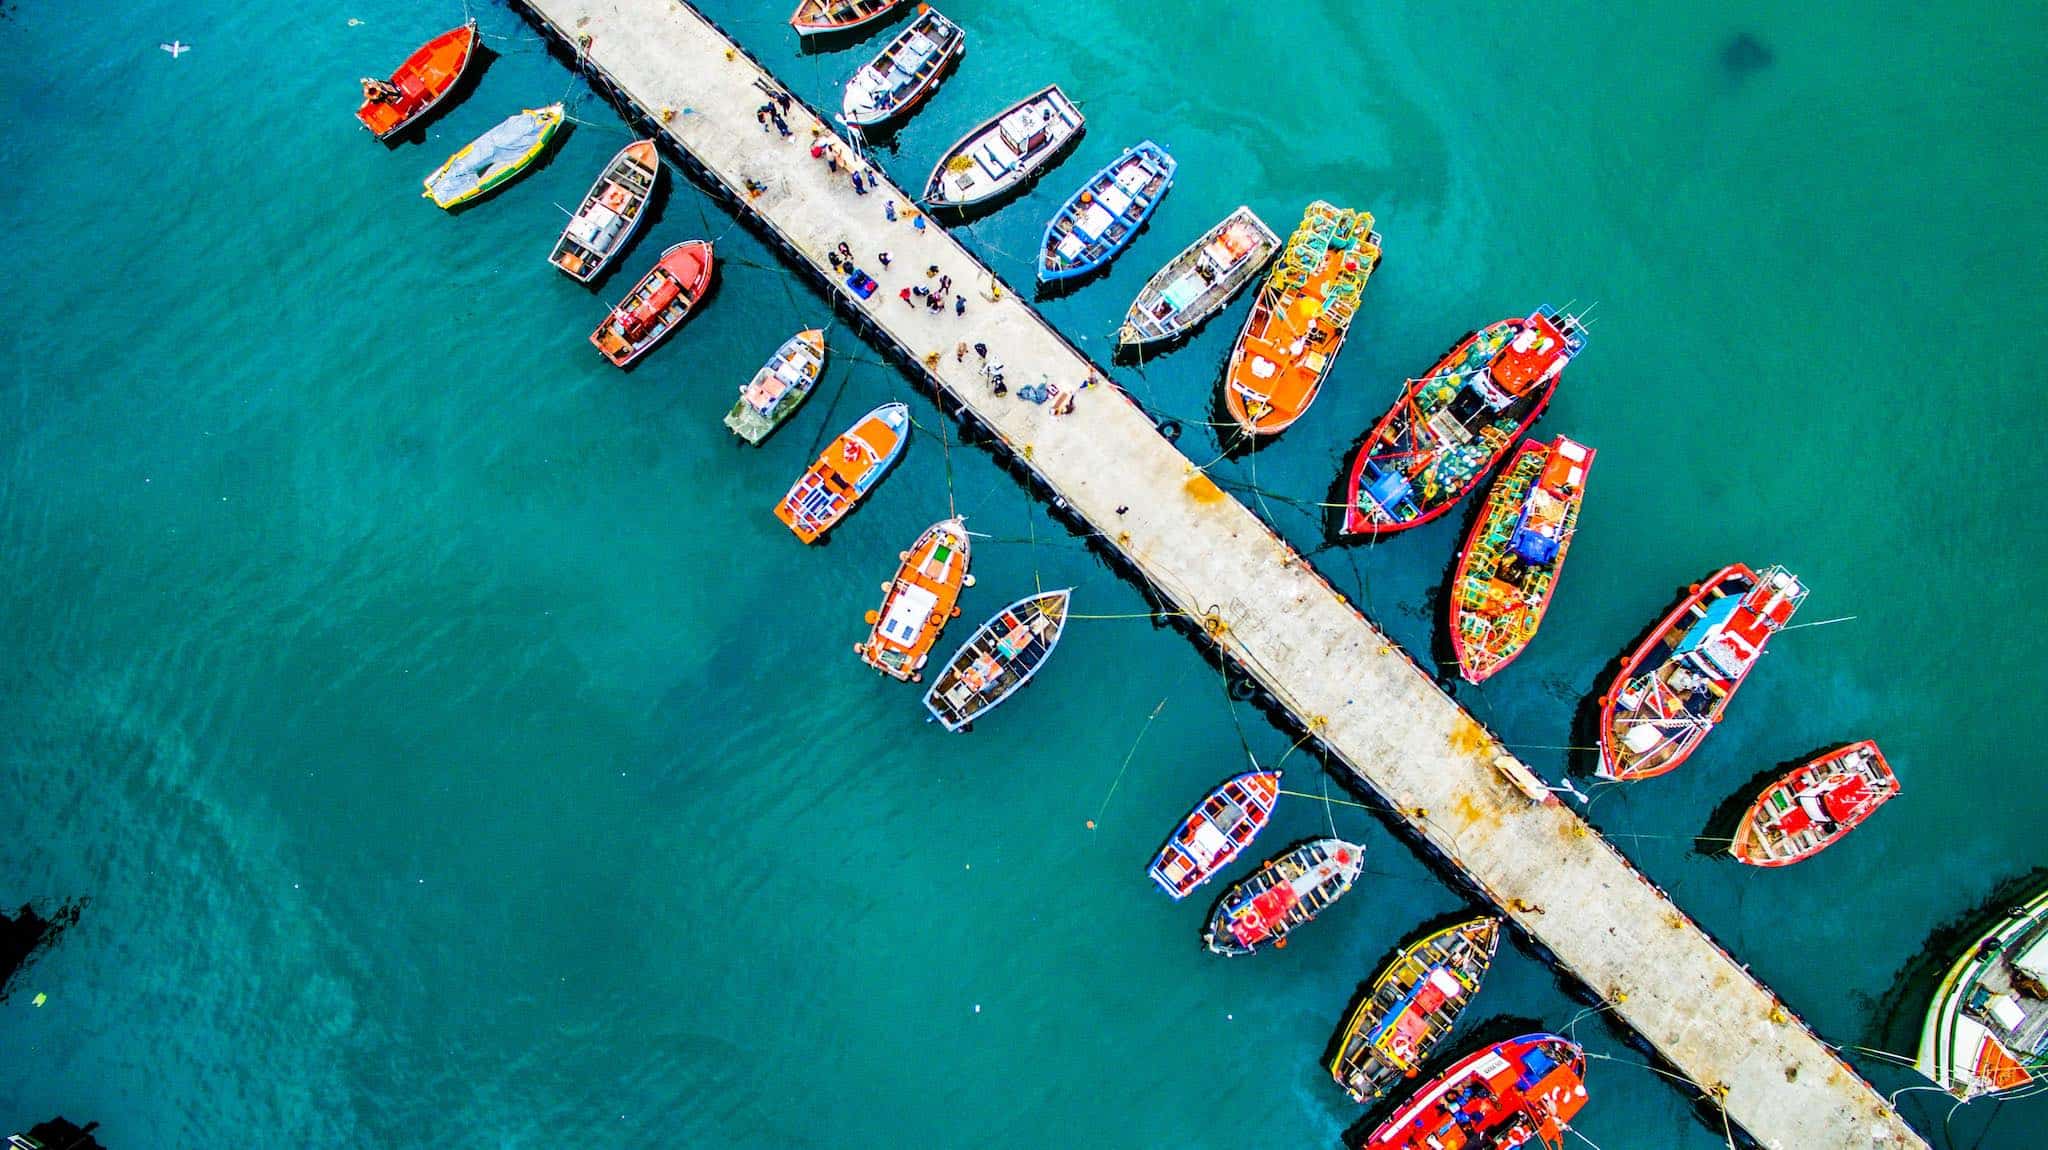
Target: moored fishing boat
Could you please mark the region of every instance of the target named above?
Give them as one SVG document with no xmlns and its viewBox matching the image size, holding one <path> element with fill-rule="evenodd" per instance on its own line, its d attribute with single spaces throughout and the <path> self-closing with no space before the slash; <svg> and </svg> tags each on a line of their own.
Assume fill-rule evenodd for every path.
<svg viewBox="0 0 2048 1150">
<path fill-rule="evenodd" d="M 1824 754 L 1798 767 L 1766 789 L 1744 815 L 1731 846 L 1731 853 L 1741 862 L 1764 867 L 1782 867 L 1813 856 L 1848 833 L 1899 791 L 1898 781 L 1874 741 L 1865 740 Z"/>
<path fill-rule="evenodd" d="M 1594 450 L 1560 436 L 1552 444 L 1526 441 L 1494 483 L 1466 541 L 1453 576 L 1449 601 L 1449 632 L 1462 677 L 1473 683 L 1482 682 L 1515 658 L 1534 637 L 1549 604 L 1575 530 Z"/>
<path fill-rule="evenodd" d="M 908 0 L 802 0 L 790 18 L 791 24 L 801 36 L 829 35 L 854 31 L 887 17 L 902 6 Z"/>
<path fill-rule="evenodd" d="M 1181 820 L 1156 855 L 1149 869 L 1150 876 L 1169 896 L 1179 901 L 1236 858 L 1268 822 L 1278 796 L 1280 772 L 1255 769 L 1230 778 L 1210 793 Z"/>
<path fill-rule="evenodd" d="M 724 420 L 725 425 L 748 443 L 757 445 L 792 415 L 811 392 L 822 370 L 826 354 L 824 332 L 818 329 L 806 329 L 788 339 L 740 391 L 739 397 Z"/>
<path fill-rule="evenodd" d="M 1134 347 L 1170 341 L 1188 333 L 1228 303 L 1263 269 L 1280 245 L 1279 237 L 1247 206 L 1240 206 L 1154 274 L 1133 301 L 1118 335 L 1119 346 Z"/>
<path fill-rule="evenodd" d="M 1058 158 L 1081 134 L 1086 123 L 1080 111 L 1056 84 L 1021 100 L 969 132 L 942 156 L 928 179 L 923 198 L 929 206 L 955 209 L 981 204 L 1021 187 L 1029 178 Z"/>
<path fill-rule="evenodd" d="M 626 246 L 644 218 L 644 211 L 661 171 L 657 147 L 652 138 L 630 142 L 615 155 L 569 220 L 551 255 L 550 262 L 579 282 L 588 283 Z"/>
<path fill-rule="evenodd" d="M 1045 230 L 1038 265 L 1038 280 L 1050 282 L 1081 276 L 1105 266 L 1129 244 L 1170 189 L 1177 166 L 1170 154 L 1148 139 L 1125 152 L 1090 179 L 1057 211 Z"/>
<path fill-rule="evenodd" d="M 848 80 L 843 93 L 840 120 L 850 126 L 863 128 L 876 126 L 907 114 L 936 89 L 947 69 L 964 51 L 965 35 L 958 25 L 928 5 L 920 5 L 918 16 Z"/>
<path fill-rule="evenodd" d="M 1072 588 L 1031 594 L 1013 603 L 984 623 L 955 653 L 927 691 L 923 701 L 932 714 L 948 731 L 960 731 L 1014 694 L 1037 674 L 1061 639 L 1068 617 Z"/>
<path fill-rule="evenodd" d="M 473 20 L 431 39 L 406 58 L 386 81 L 367 76 L 361 80 L 363 100 L 356 113 L 360 122 L 380 140 L 387 140 L 430 113 L 460 81 L 473 60 L 478 37 L 476 24 Z"/>
<path fill-rule="evenodd" d="M 423 195 L 443 209 L 450 209 L 484 196 L 516 178 L 546 149 L 564 121 L 564 106 L 558 103 L 537 109 L 526 109 L 508 118 L 460 149 L 424 181 Z"/>
<path fill-rule="evenodd" d="M 867 641 L 855 645 L 856 654 L 871 667 L 900 681 L 918 681 L 930 650 L 949 621 L 958 616 L 957 597 L 972 580 L 968 572 L 971 545 L 963 521 L 955 517 L 928 527 L 908 551 L 901 553 L 895 578 L 883 586 L 885 596 L 881 608 L 866 615 L 871 628 Z"/>
<path fill-rule="evenodd" d="M 1423 376 L 1406 384 L 1401 396 L 1360 446 L 1350 470 L 1343 531 L 1376 536 L 1409 529 L 1437 518 L 1470 492 L 1543 412 L 1567 363 L 1584 347 L 1585 337 L 1577 318 L 1543 306 L 1525 318 L 1503 320 L 1466 336 Z"/>
<path fill-rule="evenodd" d="M 1692 753 L 1721 718 L 1729 701 L 1761 656 L 1770 637 L 1785 626 L 1808 592 L 1795 576 L 1777 565 L 1759 573 L 1735 563 L 1694 587 L 1633 652 L 1602 699 L 1599 776 L 1627 780 L 1651 777 L 1675 769 Z"/>
<path fill-rule="evenodd" d="M 892 402 L 874 409 L 834 439 L 775 507 L 775 514 L 806 544 L 814 543 L 872 490 L 900 456 L 908 440 L 910 420 L 907 404 Z"/>
<path fill-rule="evenodd" d="M 1335 1041 L 1336 1053 L 1329 1066 L 1333 1078 L 1358 1102 L 1367 1103 L 1416 1075 L 1438 1044 L 1451 1033 L 1458 1019 L 1478 992 L 1498 946 L 1501 922 L 1484 916 L 1439 930 L 1404 949 L 1378 974 L 1347 1017 Z"/>
<path fill-rule="evenodd" d="M 1535 1033 L 1504 1041 L 1469 1055 L 1420 1089 L 1360 1144 L 1363 1150 L 1518 1150 L 1525 1147 L 1561 1150 L 1565 1131 L 1588 1099 L 1584 1082 L 1585 1057 L 1579 1046 L 1555 1034 Z"/>
<path fill-rule="evenodd" d="M 1227 890 L 1214 909 L 1204 933 L 1204 943 L 1211 952 L 1228 956 L 1253 953 L 1263 942 L 1285 948 L 1289 932 L 1313 919 L 1350 889 L 1362 870 L 1364 847 L 1333 838 L 1305 842 L 1264 863 L 1260 869 Z"/>
<path fill-rule="evenodd" d="M 656 263 L 594 331 L 590 340 L 607 359 L 619 367 L 630 365 L 677 328 L 703 297 L 715 268 L 713 246 L 709 241 L 686 241 L 667 248 Z"/>
<path fill-rule="evenodd" d="M 1922 1027 L 1915 1066 L 1942 1089 L 1964 1102 L 1979 1096 L 2012 1093 L 2048 1077 L 2048 889 L 2044 889 L 1989 932 L 1978 937 L 1948 971 L 1936 991 Z"/>
<path fill-rule="evenodd" d="M 1273 435 L 1292 425 L 1313 403 L 1346 337 L 1364 288 L 1381 257 L 1381 241 L 1369 212 L 1340 209 L 1320 200 L 1311 203 L 1262 287 L 1231 354 L 1224 381 L 1224 406 L 1245 435 Z"/>
</svg>

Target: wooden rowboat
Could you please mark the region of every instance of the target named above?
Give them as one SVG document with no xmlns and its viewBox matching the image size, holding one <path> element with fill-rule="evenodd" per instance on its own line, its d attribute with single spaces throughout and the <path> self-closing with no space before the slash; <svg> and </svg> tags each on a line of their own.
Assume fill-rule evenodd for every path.
<svg viewBox="0 0 2048 1150">
<path fill-rule="evenodd" d="M 948 731 L 959 731 L 1009 698 L 1037 674 L 1063 636 L 1071 595 L 1071 588 L 1030 595 L 1010 605 L 983 624 L 955 653 L 927 691 L 924 704 Z"/>
<path fill-rule="evenodd" d="M 439 105 L 465 74 L 475 56 L 474 50 L 478 39 L 476 22 L 472 21 L 434 37 L 406 58 L 388 80 L 365 78 L 362 82 L 364 99 L 356 114 L 360 122 L 380 140 L 387 140 L 417 122 Z"/>
<path fill-rule="evenodd" d="M 1174 340 L 1188 333 L 1226 305 L 1260 273 L 1281 245 L 1278 236 L 1248 206 L 1240 206 L 1157 272 L 1138 293 L 1117 336 L 1120 347 L 1137 347 Z"/>
<path fill-rule="evenodd" d="M 703 297 L 716 265 L 711 241 L 686 241 L 666 249 L 655 265 L 611 312 L 590 337 L 594 346 L 615 366 L 627 367 L 673 332 Z"/>
<path fill-rule="evenodd" d="M 424 181 L 423 195 L 445 210 L 481 198 L 514 179 L 538 158 L 557 134 L 565 118 L 564 106 L 558 103 L 537 109 L 526 109 L 506 119 L 459 150 Z"/>
<path fill-rule="evenodd" d="M 657 147 L 652 138 L 631 142 L 615 155 L 568 222 L 550 258 L 552 263 L 579 282 L 587 283 L 594 279 L 614 256 L 622 252 L 639 227 L 661 171 Z"/>
<path fill-rule="evenodd" d="M 1216 904 L 1204 934 L 1204 943 L 1211 952 L 1228 956 L 1254 953 L 1262 943 L 1285 948 L 1290 931 L 1311 921 L 1350 889 L 1363 868 L 1364 847 L 1328 837 L 1301 844 L 1264 863 L 1259 870 L 1231 887 Z"/>
<path fill-rule="evenodd" d="M 1148 870 L 1153 880 L 1171 897 L 1178 901 L 1230 864 L 1269 821 L 1279 793 L 1280 772 L 1257 769 L 1230 778 L 1210 793 L 1178 823 L 1156 855 Z"/>
<path fill-rule="evenodd" d="M 811 392 L 822 370 L 826 353 L 824 334 L 820 329 L 808 329 L 791 336 L 740 391 L 740 396 L 724 420 L 725 425 L 748 443 L 757 445 L 792 415 Z"/>
<path fill-rule="evenodd" d="M 900 8 L 908 0 L 802 0 L 789 21 L 801 36 L 826 35 L 854 31 L 883 19 Z"/>
<path fill-rule="evenodd" d="M 1037 274 L 1040 282 L 1052 282 L 1082 276 L 1104 267 L 1136 237 L 1172 184 L 1177 165 L 1169 153 L 1149 139 L 1128 150 L 1094 176 L 1060 208 L 1048 224 L 1043 236 Z"/>
<path fill-rule="evenodd" d="M 1329 1068 L 1334 1079 L 1358 1102 L 1367 1104 L 1416 1074 L 1438 1044 L 1445 1039 L 1480 988 L 1499 943 L 1501 921 L 1484 916 L 1437 931 L 1403 949 L 1374 979 L 1340 1028 Z"/>
<path fill-rule="evenodd" d="M 964 51 L 965 35 L 958 25 L 929 6 L 921 6 L 919 15 L 845 84 L 840 120 L 851 127 L 873 127 L 907 114 L 935 90 L 948 68 Z"/>
<path fill-rule="evenodd" d="M 1849 833 L 1885 802 L 1899 793 L 1899 783 L 1874 741 L 1864 740 L 1819 756 L 1798 767 L 1766 789 L 1744 815 L 1731 846 L 1731 853 L 1741 862 L 1762 867 L 1783 867 L 1813 856 Z"/>
</svg>

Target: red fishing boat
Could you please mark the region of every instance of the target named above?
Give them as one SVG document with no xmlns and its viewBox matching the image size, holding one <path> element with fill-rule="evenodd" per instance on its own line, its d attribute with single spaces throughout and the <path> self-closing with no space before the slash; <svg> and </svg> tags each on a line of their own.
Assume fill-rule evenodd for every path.
<svg viewBox="0 0 2048 1150">
<path fill-rule="evenodd" d="M 1466 1057 L 1420 1090 L 1361 1144 L 1362 1150 L 1516 1150 L 1525 1146 L 1556 1150 L 1564 1146 L 1564 1132 L 1588 1099 L 1583 1080 L 1585 1057 L 1579 1046 L 1555 1034 L 1536 1033 L 1505 1041 Z"/>
<path fill-rule="evenodd" d="M 1770 637 L 1783 628 L 1808 592 L 1792 573 L 1774 565 L 1760 574 L 1735 563 L 1694 587 L 1630 656 L 1602 701 L 1599 776 L 1630 781 L 1675 770 L 1698 746 L 1722 716 L 1729 701 L 1759 659 Z"/>
<path fill-rule="evenodd" d="M 1257 872 L 1233 886 L 1219 901 L 1204 932 L 1204 943 L 1211 952 L 1228 956 L 1253 953 L 1263 943 L 1285 948 L 1289 932 L 1311 920 L 1348 891 L 1362 870 L 1364 847 L 1329 837 L 1302 844 L 1263 864 Z"/>
<path fill-rule="evenodd" d="M 1165 892 L 1178 901 L 1233 861 L 1267 823 L 1278 796 L 1280 772 L 1255 770 L 1234 776 L 1210 793 L 1178 826 L 1151 863 L 1150 874 Z"/>
<path fill-rule="evenodd" d="M 908 0 L 802 0 L 789 20 L 801 36 L 825 35 L 853 31 L 867 26 L 888 16 L 902 7 Z"/>
<path fill-rule="evenodd" d="M 1550 445 L 1527 440 L 1490 488 L 1484 509 L 1469 533 L 1451 583 L 1448 629 L 1462 677 L 1479 684 L 1513 660 L 1533 638 L 1548 607 L 1579 517 L 1586 477 L 1596 452 L 1561 435 Z"/>
<path fill-rule="evenodd" d="M 1764 791 L 1744 816 L 1730 850 L 1740 862 L 1763 867 L 1781 867 L 1812 857 L 1848 833 L 1900 790 L 1896 777 L 1874 742 L 1866 740 L 1823 754 L 1793 770 Z"/>
<path fill-rule="evenodd" d="M 1564 367 L 1586 344 L 1579 319 L 1544 306 L 1527 317 L 1500 321 L 1465 337 L 1424 376 L 1411 382 L 1359 449 L 1350 470 L 1343 532 L 1378 537 L 1435 520 L 1470 492 L 1538 418 L 1552 398 Z"/>
<path fill-rule="evenodd" d="M 714 269 L 713 244 L 708 241 L 686 241 L 666 249 L 655 265 L 593 333 L 590 341 L 614 364 L 621 367 L 631 364 L 674 330 L 703 297 Z"/>
<path fill-rule="evenodd" d="M 478 28 L 473 20 L 431 39 L 410 55 L 386 81 L 367 76 L 361 82 L 364 99 L 357 112 L 358 120 L 381 141 L 391 137 L 433 109 L 459 81 L 473 60 Z"/>
</svg>

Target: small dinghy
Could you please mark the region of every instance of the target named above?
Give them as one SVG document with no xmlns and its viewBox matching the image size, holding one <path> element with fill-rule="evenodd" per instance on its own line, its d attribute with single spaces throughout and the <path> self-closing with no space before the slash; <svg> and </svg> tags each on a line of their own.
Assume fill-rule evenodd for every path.
<svg viewBox="0 0 2048 1150">
<path fill-rule="evenodd" d="M 526 109 L 510 117 L 462 148 L 424 181 L 423 195 L 445 210 L 482 197 L 511 181 L 541 155 L 564 122 L 564 106 L 558 103 L 537 109 Z"/>
<path fill-rule="evenodd" d="M 865 497 L 896 462 L 907 443 L 910 421 L 907 405 L 894 401 L 874 409 L 833 440 L 775 508 L 775 514 L 806 544 L 814 543 Z"/>
<path fill-rule="evenodd" d="M 703 296 L 714 270 L 713 245 L 708 241 L 686 241 L 668 248 L 649 272 L 607 316 L 591 337 L 591 341 L 609 361 L 622 368 L 631 364 L 675 330 Z"/>
<path fill-rule="evenodd" d="M 550 258 L 553 264 L 579 282 L 589 283 L 629 241 L 639 227 L 661 170 L 655 141 L 646 138 L 629 143 L 615 155 L 568 222 Z"/>
<path fill-rule="evenodd" d="M 1504 319 L 1467 335 L 1419 379 L 1411 381 L 1361 445 L 1351 466 L 1342 531 L 1376 537 L 1420 526 L 1445 513 L 1471 491 L 1542 414 L 1554 394 L 1566 365 L 1586 346 L 1585 330 L 1577 317 L 1542 306 L 1525 318 Z"/>
<path fill-rule="evenodd" d="M 1230 778 L 1204 798 L 1202 802 L 1182 820 L 1158 852 L 1149 869 L 1152 879 L 1171 897 L 1179 901 L 1235 859 L 1267 823 L 1278 797 L 1280 772 L 1255 769 Z"/>
<path fill-rule="evenodd" d="M 1149 139 L 1130 149 L 1094 176 L 1063 205 L 1048 224 L 1043 237 L 1038 267 L 1039 282 L 1053 282 L 1084 275 L 1105 266 L 1132 241 L 1171 186 L 1177 166 L 1170 154 Z"/>
<path fill-rule="evenodd" d="M 1694 587 L 1633 652 L 1602 699 L 1599 777 L 1629 781 L 1656 776 L 1678 768 L 1704 740 L 1763 653 L 1770 637 L 1786 625 L 1808 592 L 1790 571 L 1774 566 L 1760 574 L 1735 563 Z"/>
<path fill-rule="evenodd" d="M 801 36 L 827 35 L 858 30 L 886 17 L 901 7 L 908 0 L 802 0 L 789 21 Z"/>
<path fill-rule="evenodd" d="M 1064 634 L 1072 588 L 1034 594 L 1015 602 L 982 625 L 952 657 L 925 694 L 924 704 L 948 731 L 959 731 L 1010 697 L 1039 671 Z"/>
<path fill-rule="evenodd" d="M 1534 637 L 1549 604 L 1575 530 L 1594 451 L 1561 435 L 1552 444 L 1526 441 L 1489 489 L 1484 508 L 1470 530 L 1452 579 L 1449 612 L 1449 635 L 1462 677 L 1475 684 L 1483 681 L 1513 660 Z"/>
<path fill-rule="evenodd" d="M 856 654 L 871 667 L 901 681 L 919 681 L 929 653 L 948 622 L 960 614 L 956 604 L 961 591 L 972 582 L 968 570 L 970 552 L 969 539 L 962 519 L 954 518 L 927 527 L 910 550 L 901 553 L 896 578 L 882 585 L 885 595 L 881 608 L 866 615 L 872 629 L 866 641 L 855 646 Z"/>
<path fill-rule="evenodd" d="M 1536 1033 L 1497 1043 L 1464 1058 L 1422 1087 L 1361 1144 L 1361 1150 L 1519 1150 L 1561 1150 L 1571 1120 L 1589 1099 L 1583 1081 L 1585 1057 L 1579 1046 L 1555 1034 Z"/>
<path fill-rule="evenodd" d="M 923 201 L 935 208 L 962 208 L 983 203 L 1016 190 L 1078 139 L 1084 128 L 1084 116 L 1056 84 L 1033 94 L 972 130 L 945 153 L 928 178 Z"/>
<path fill-rule="evenodd" d="M 1332 1076 L 1358 1103 L 1369 1103 L 1414 1076 L 1453 1027 L 1480 988 L 1498 946 L 1501 924 L 1499 919 L 1483 917 L 1441 929 L 1404 949 L 1379 973 L 1344 1022 L 1335 1043 L 1336 1054 L 1329 1066 Z"/>
<path fill-rule="evenodd" d="M 1846 835 L 1880 806 L 1899 793 L 1899 783 L 1874 741 L 1866 740 L 1829 752 L 1801 765 L 1767 788 L 1742 818 L 1730 851 L 1742 863 L 1763 867 L 1782 867 L 1811 857 Z"/>
<path fill-rule="evenodd" d="M 464 75 L 473 60 L 478 37 L 476 23 L 472 21 L 432 38 L 404 60 L 387 81 L 366 77 L 361 82 L 364 99 L 357 112 L 358 120 L 380 140 L 386 140 L 414 124 L 438 106 Z"/>
<path fill-rule="evenodd" d="M 725 425 L 748 443 L 757 445 L 792 415 L 811 392 L 822 370 L 826 353 L 824 334 L 820 329 L 809 329 L 798 333 L 782 344 L 775 354 L 740 391 L 738 399 L 724 420 Z"/>
<path fill-rule="evenodd" d="M 965 33 L 947 17 L 925 4 L 916 18 L 845 84 L 840 121 L 857 128 L 873 127 L 907 114 L 935 90 L 947 69 L 964 51 Z"/>
<path fill-rule="evenodd" d="M 1211 952 L 1228 956 L 1253 953 L 1263 942 L 1285 948 L 1287 933 L 1313 919 L 1350 889 L 1362 870 L 1364 847 L 1329 837 L 1302 844 L 1264 863 L 1260 869 L 1228 890 L 1215 907 L 1204 934 L 1204 943 Z"/>
<path fill-rule="evenodd" d="M 1171 341 L 1188 333 L 1226 305 L 1256 277 L 1280 247 L 1279 237 L 1248 207 L 1242 205 L 1158 271 L 1138 293 L 1118 334 L 1119 346 L 1135 347 Z"/>
</svg>

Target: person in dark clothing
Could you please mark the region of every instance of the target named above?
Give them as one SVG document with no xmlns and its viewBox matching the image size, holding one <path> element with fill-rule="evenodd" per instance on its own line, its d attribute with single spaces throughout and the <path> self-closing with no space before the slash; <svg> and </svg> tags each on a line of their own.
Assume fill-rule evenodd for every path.
<svg viewBox="0 0 2048 1150">
<path fill-rule="evenodd" d="M 966 302 L 963 296 L 956 294 L 954 304 L 956 316 L 963 316 L 966 308 Z"/>
</svg>

